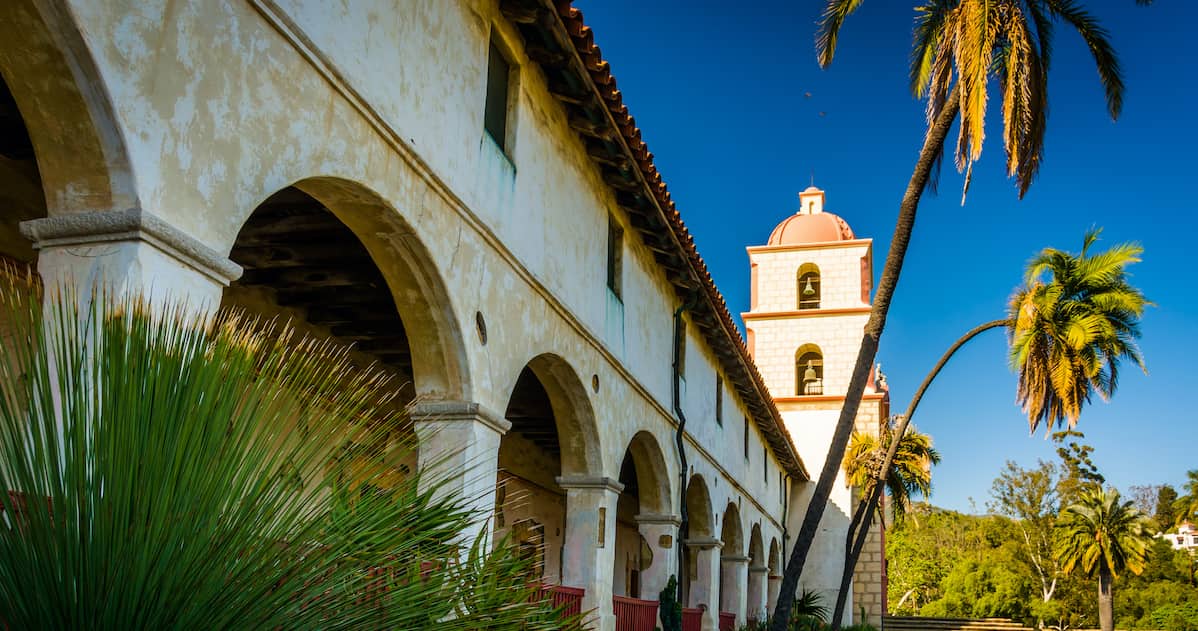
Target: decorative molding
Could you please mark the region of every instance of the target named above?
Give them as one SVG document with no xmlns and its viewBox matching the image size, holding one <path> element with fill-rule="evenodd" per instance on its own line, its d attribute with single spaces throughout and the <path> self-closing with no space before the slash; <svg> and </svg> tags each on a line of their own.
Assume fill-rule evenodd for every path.
<svg viewBox="0 0 1198 631">
<path fill-rule="evenodd" d="M 795 317 L 851 315 L 868 314 L 872 311 L 869 305 L 858 307 L 796 310 L 782 311 L 741 312 L 741 316 L 744 321 L 766 319 L 793 318 Z"/>
<path fill-rule="evenodd" d="M 368 126 L 411 167 L 418 177 L 474 230 L 495 253 L 510 266 L 514 274 L 529 285 L 563 321 L 600 355 L 616 373 L 674 429 L 679 423 L 667 406 L 668 402 L 659 401 L 641 381 L 636 378 L 604 342 L 567 309 L 550 291 L 502 242 L 498 237 L 449 187 L 418 154 L 399 133 L 374 110 L 295 22 L 272 0 L 245 0 L 284 41 L 290 45 L 305 62 L 324 78 L 334 92 L 341 95 L 352 108 L 357 111 Z M 690 433 L 685 433 L 685 442 L 736 490 L 743 492 L 759 513 L 780 531 L 783 527 L 780 518 L 767 509 Z M 785 469 L 774 453 L 775 461 L 785 474 Z"/>
<path fill-rule="evenodd" d="M 660 525 L 668 525 L 680 528 L 681 520 L 680 516 L 672 514 L 639 514 L 634 516 L 634 520 L 637 524 Z"/>
<path fill-rule="evenodd" d="M 138 207 L 124 210 L 84 212 L 59 215 L 26 221 L 20 224 L 20 233 L 32 242 L 35 249 L 91 245 L 127 241 L 144 241 L 223 285 L 227 285 L 241 276 L 243 271 L 241 267 L 220 253 L 162 219 Z"/>
<path fill-rule="evenodd" d="M 554 479 L 560 487 L 564 489 L 589 489 L 610 491 L 618 494 L 623 492 L 625 486 L 616 480 L 605 476 L 559 476 Z"/>
<path fill-rule="evenodd" d="M 747 564 L 751 561 L 751 557 L 740 555 L 723 555 L 721 558 L 721 563 L 734 564 Z"/>
<path fill-rule="evenodd" d="M 749 568 L 749 572 L 754 573 L 765 573 L 769 571 L 769 567 L 764 565 L 751 565 Z"/>
<path fill-rule="evenodd" d="M 805 250 L 818 249 L 825 249 L 856 246 L 867 246 L 872 244 L 872 238 L 857 239 L 838 241 L 817 242 L 804 244 L 770 245 L 749 246 L 745 249 L 749 254 L 762 253 L 768 253 Z"/>
<path fill-rule="evenodd" d="M 803 395 L 799 396 L 783 396 L 774 398 L 776 404 L 781 403 L 812 403 L 835 402 L 842 402 L 847 398 L 843 395 Z M 881 401 L 887 397 L 887 393 L 867 393 L 862 395 L 862 401 Z"/>
<path fill-rule="evenodd" d="M 684 546 L 700 549 L 722 548 L 724 544 L 721 540 L 713 537 L 704 537 L 700 538 L 692 538 L 684 540 L 683 542 Z"/>
<path fill-rule="evenodd" d="M 430 423 L 464 421 L 472 421 L 481 423 L 502 436 L 511 428 L 512 423 L 483 405 L 475 402 L 455 401 L 422 401 L 411 405 L 409 416 L 415 422 Z"/>
</svg>

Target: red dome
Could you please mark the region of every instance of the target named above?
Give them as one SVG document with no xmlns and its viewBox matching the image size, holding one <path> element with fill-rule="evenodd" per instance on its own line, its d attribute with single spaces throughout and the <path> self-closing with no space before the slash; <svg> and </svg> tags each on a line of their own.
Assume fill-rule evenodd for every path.
<svg viewBox="0 0 1198 631">
<path fill-rule="evenodd" d="M 842 241 L 855 239 L 853 231 L 844 219 L 832 213 L 820 212 L 813 214 L 798 214 L 792 215 L 783 221 L 774 229 L 769 238 L 768 245 L 790 245 Z"/>
</svg>

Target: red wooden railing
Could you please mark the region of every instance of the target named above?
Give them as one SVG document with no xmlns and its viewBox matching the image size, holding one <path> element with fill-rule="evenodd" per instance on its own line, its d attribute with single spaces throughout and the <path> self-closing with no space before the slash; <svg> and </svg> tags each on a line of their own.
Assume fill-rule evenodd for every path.
<svg viewBox="0 0 1198 631">
<path fill-rule="evenodd" d="M 657 626 L 657 616 L 658 602 L 618 596 L 613 596 L 613 608 L 616 620 L 616 631 L 654 631 Z"/>
<path fill-rule="evenodd" d="M 702 627 L 702 620 L 703 610 L 698 608 L 682 608 L 682 631 L 701 631 Z"/>
<path fill-rule="evenodd" d="M 580 616 L 582 611 L 582 600 L 585 593 L 585 589 L 556 585 L 541 585 L 532 597 L 537 600 L 549 599 L 555 608 L 560 609 L 564 616 Z"/>
<path fill-rule="evenodd" d="M 736 617 L 735 613 L 725 612 L 719 612 L 719 622 L 718 627 L 719 631 L 735 631 L 736 627 Z"/>
</svg>

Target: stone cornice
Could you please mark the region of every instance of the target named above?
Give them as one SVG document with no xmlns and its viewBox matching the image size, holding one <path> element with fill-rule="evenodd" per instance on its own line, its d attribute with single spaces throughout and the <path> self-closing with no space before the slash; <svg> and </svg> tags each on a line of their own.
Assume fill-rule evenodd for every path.
<svg viewBox="0 0 1198 631">
<path fill-rule="evenodd" d="M 847 315 L 868 315 L 871 311 L 871 306 L 866 305 L 859 307 L 818 309 L 760 312 L 741 312 L 742 320 L 779 319 L 784 318 L 832 316 Z"/>
<path fill-rule="evenodd" d="M 671 514 L 641 514 L 634 516 L 634 521 L 638 524 L 665 525 L 671 525 L 677 527 L 681 525 L 681 517 Z"/>
<path fill-rule="evenodd" d="M 558 485 L 564 489 L 590 489 L 611 491 L 617 493 L 621 493 L 624 489 L 624 485 L 612 478 L 603 476 L 562 476 L 555 478 Z"/>
<path fill-rule="evenodd" d="M 427 422 L 478 421 L 503 436 L 511 427 L 511 422 L 486 407 L 474 402 L 456 401 L 437 401 L 421 401 L 412 405 L 409 412 L 409 417 L 414 421 Z"/>
<path fill-rule="evenodd" d="M 242 268 L 222 254 L 160 218 L 137 207 L 124 210 L 76 213 L 60 215 L 25 221 L 20 224 L 21 234 L 33 242 L 34 248 L 81 246 L 124 241 L 145 241 L 224 286 L 241 277 Z"/>
<path fill-rule="evenodd" d="M 872 238 L 838 241 L 831 241 L 800 244 L 747 246 L 746 250 L 750 255 L 755 253 L 778 252 L 795 251 L 817 249 L 842 248 L 856 246 L 868 246 L 872 244 Z"/>
<path fill-rule="evenodd" d="M 683 543 L 688 547 L 692 547 L 700 549 L 722 548 L 724 543 L 720 540 L 712 537 L 705 537 L 703 538 L 693 538 L 684 540 Z"/>
</svg>

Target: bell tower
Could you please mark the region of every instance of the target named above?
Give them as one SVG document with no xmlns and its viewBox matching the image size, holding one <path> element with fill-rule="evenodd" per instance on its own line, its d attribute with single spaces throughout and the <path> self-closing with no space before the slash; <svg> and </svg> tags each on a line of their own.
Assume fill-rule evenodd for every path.
<svg viewBox="0 0 1198 631">
<path fill-rule="evenodd" d="M 871 306 L 872 272 L 872 240 L 857 238 L 845 219 L 825 210 L 826 192 L 813 186 L 799 193 L 799 210 L 782 221 L 773 231 L 766 245 L 747 247 L 751 265 L 751 310 L 743 314 L 749 348 L 808 470 L 815 476 L 820 471 L 843 403 Z M 821 591 L 829 608 L 835 601 L 843 568 L 845 536 L 860 491 L 848 486 L 842 471 L 808 560 L 800 588 Z M 884 540 L 880 525 L 875 525 L 857 567 L 845 622 L 859 617 L 859 609 L 865 608 L 866 621 L 878 627 L 885 607 Z M 889 413 L 889 399 L 883 380 L 875 367 L 855 420 L 855 431 L 879 432 Z M 788 528 L 792 534 L 799 530 L 815 480 L 792 486 Z"/>
</svg>

